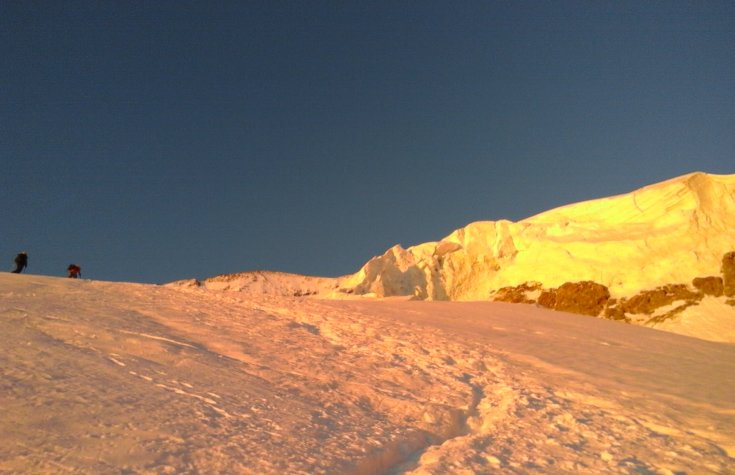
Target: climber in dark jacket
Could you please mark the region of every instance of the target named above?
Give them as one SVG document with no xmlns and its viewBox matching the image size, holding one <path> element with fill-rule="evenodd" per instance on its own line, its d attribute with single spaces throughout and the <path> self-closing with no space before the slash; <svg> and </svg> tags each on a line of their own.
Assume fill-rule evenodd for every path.
<svg viewBox="0 0 735 475">
<path fill-rule="evenodd" d="M 81 276 L 81 269 L 78 265 L 74 264 L 70 264 L 67 270 L 68 270 L 68 277 L 71 278 L 80 278 Z"/>
<path fill-rule="evenodd" d="M 16 267 L 11 273 L 20 273 L 27 267 L 28 263 L 28 258 L 27 253 L 21 252 L 16 256 L 14 260 Z"/>
</svg>

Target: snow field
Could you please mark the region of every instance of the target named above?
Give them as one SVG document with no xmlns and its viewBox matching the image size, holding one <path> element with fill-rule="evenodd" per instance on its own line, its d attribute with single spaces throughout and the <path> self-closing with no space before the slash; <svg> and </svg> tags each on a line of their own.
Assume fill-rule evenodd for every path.
<svg viewBox="0 0 735 475">
<path fill-rule="evenodd" d="M 334 473 L 357 474 L 380 473 L 733 473 L 735 446 L 735 347 L 618 323 L 509 304 L 387 301 L 325 301 L 242 294 L 201 289 L 79 281 L 31 276 L 0 275 L 0 370 L 0 397 L 4 410 L 0 419 L 0 473 Z"/>
</svg>

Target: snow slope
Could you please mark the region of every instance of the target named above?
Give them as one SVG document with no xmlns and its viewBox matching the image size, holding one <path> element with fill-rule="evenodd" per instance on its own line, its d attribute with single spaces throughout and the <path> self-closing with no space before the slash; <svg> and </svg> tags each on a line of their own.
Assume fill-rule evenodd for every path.
<svg viewBox="0 0 735 475">
<path fill-rule="evenodd" d="M 356 293 L 381 296 L 414 295 L 421 298 L 443 300 L 487 300 L 495 289 L 537 281 L 546 288 L 557 287 L 566 282 L 593 281 L 608 287 L 613 297 L 629 296 L 639 291 L 670 283 L 690 283 L 694 277 L 718 275 L 722 256 L 735 248 L 735 175 L 714 175 L 697 172 L 648 186 L 627 194 L 563 206 L 517 222 L 504 220 L 477 222 L 455 231 L 440 241 L 426 243 L 404 249 L 399 245 L 372 259 L 357 273 L 341 284 Z"/>
<path fill-rule="evenodd" d="M 335 293 L 339 286 L 340 278 L 319 277 L 271 271 L 260 270 L 216 276 L 200 281 L 193 279 L 173 282 L 169 285 L 184 287 L 199 287 L 216 290 L 250 293 L 264 295 L 287 296 L 307 296 L 314 295 L 327 296 Z"/>
<path fill-rule="evenodd" d="M 264 474 L 473 473 L 735 473 L 735 345 L 709 342 L 631 325 L 512 304 L 408 301 L 403 299 L 329 301 L 221 291 L 197 287 L 140 285 L 0 274 L 0 402 L 0 473 L 241 473 Z"/>
</svg>

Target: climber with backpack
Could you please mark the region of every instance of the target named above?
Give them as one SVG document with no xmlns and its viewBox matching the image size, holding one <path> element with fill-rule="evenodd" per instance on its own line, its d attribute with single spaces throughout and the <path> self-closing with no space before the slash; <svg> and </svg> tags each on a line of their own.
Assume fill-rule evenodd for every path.
<svg viewBox="0 0 735 475">
<path fill-rule="evenodd" d="M 78 265 L 74 264 L 70 264 L 68 267 L 68 277 L 71 278 L 80 278 L 81 276 L 81 269 Z"/>
</svg>

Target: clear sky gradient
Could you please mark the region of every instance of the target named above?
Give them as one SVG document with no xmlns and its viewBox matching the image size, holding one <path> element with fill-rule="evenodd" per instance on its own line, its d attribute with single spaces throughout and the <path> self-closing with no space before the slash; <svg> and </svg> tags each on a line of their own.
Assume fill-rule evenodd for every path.
<svg viewBox="0 0 735 475">
<path fill-rule="evenodd" d="M 0 2 L 0 200 L 2 216 L 0 259 L 9 271 L 16 252 L 29 252 L 29 273 L 64 275 L 68 263 L 80 263 L 85 278 L 156 283 L 260 268 L 331 277 L 354 272 L 367 260 L 399 242 L 405 246 L 436 240 L 475 220 L 522 219 L 556 206 L 616 194 L 697 170 L 720 174 L 735 174 L 735 2 L 330 1 L 8 1 Z"/>
</svg>

